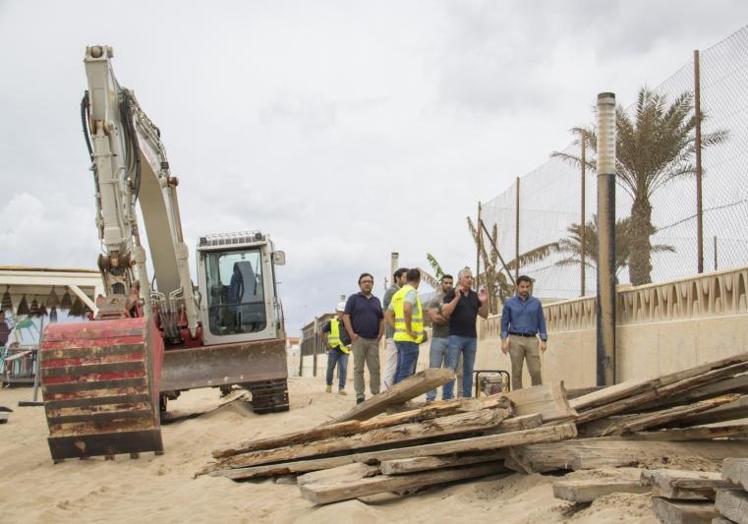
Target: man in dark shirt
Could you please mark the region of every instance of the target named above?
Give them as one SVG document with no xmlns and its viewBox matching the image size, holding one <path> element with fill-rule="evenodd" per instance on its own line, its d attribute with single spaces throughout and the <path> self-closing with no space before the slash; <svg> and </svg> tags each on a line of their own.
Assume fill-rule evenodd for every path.
<svg viewBox="0 0 748 524">
<path fill-rule="evenodd" d="M 502 311 L 501 324 L 501 349 L 504 354 L 509 354 L 512 368 L 512 390 L 522 389 L 522 380 L 523 364 L 526 359 L 533 386 L 542 384 L 540 353 L 546 351 L 547 332 L 542 305 L 537 298 L 530 296 L 532 281 L 530 277 L 523 275 L 517 278 L 517 294 L 505 303 Z"/>
<path fill-rule="evenodd" d="M 450 275 L 442 275 L 440 282 L 440 288 L 436 296 L 428 305 L 428 315 L 432 324 L 432 332 L 429 356 L 431 368 L 441 368 L 446 361 L 446 356 L 448 344 L 449 330 L 448 320 L 442 316 L 442 310 L 444 297 L 453 289 L 453 277 Z M 437 390 L 434 389 L 426 393 L 427 402 L 436 400 Z M 444 391 L 441 392 L 443 397 Z"/>
<path fill-rule="evenodd" d="M 370 378 L 370 390 L 373 396 L 380 392 L 380 369 L 378 345 L 384 331 L 384 314 L 379 299 L 372 294 L 374 279 L 370 273 L 362 273 L 358 280 L 360 292 L 350 296 L 346 303 L 343 319 L 345 327 L 351 338 L 354 361 L 354 386 L 357 404 L 363 402 L 365 398 L 364 365 L 369 368 Z"/>
<path fill-rule="evenodd" d="M 472 396 L 473 370 L 477 348 L 477 334 L 476 323 L 478 315 L 486 319 L 488 315 L 488 295 L 484 288 L 477 293 L 471 289 L 473 284 L 473 277 L 470 269 L 465 268 L 458 274 L 458 285 L 445 296 L 442 311 L 442 316 L 449 321 L 449 335 L 445 367 L 455 370 L 461 353 L 463 358 L 463 378 L 461 386 L 464 399 Z M 443 398 L 447 400 L 453 398 L 454 381 L 443 386 Z"/>
</svg>

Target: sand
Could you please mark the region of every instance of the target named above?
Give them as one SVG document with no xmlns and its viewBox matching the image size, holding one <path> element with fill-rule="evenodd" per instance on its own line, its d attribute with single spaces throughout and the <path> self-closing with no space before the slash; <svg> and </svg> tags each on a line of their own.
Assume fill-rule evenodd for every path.
<svg viewBox="0 0 748 524">
<path fill-rule="evenodd" d="M 500 521 L 506 524 L 571 522 L 578 523 L 656 523 L 647 495 L 614 494 L 597 500 L 591 505 L 575 505 L 552 497 L 553 476 L 515 474 L 444 487 L 435 487 L 407 497 L 385 496 L 366 503 L 354 500 L 317 508 L 300 496 L 297 487 L 284 479 L 242 483 L 211 477 L 192 478 L 195 472 L 211 460 L 210 450 L 236 444 L 248 438 L 273 435 L 316 425 L 351 408 L 354 399 L 325 393 L 320 378 L 290 378 L 291 412 L 254 416 L 241 399 L 225 402 L 215 389 L 192 390 L 170 404 L 170 411 L 175 417 L 203 411 L 207 414 L 163 426 L 166 453 L 160 457 L 144 452 L 138 460 L 119 455 L 113 462 L 98 458 L 52 463 L 46 442 L 47 430 L 42 407 L 17 407 L 17 401 L 30 399 L 30 388 L 0 389 L 0 404 L 14 409 L 7 424 L 0 425 L 0 522 L 173 522 L 296 522 L 309 523 L 354 522 L 362 524 L 385 521 L 419 523 Z"/>
</svg>

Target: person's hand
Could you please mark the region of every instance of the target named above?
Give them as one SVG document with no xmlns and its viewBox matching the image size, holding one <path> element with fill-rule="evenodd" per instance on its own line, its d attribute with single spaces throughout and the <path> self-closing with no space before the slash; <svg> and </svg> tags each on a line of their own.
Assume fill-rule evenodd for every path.
<svg viewBox="0 0 748 524">
<path fill-rule="evenodd" d="M 508 354 L 508 345 L 509 347 L 508 341 L 509 343 L 508 338 L 506 338 L 501 340 L 501 350 L 505 355 Z"/>
<path fill-rule="evenodd" d="M 485 303 L 488 299 L 488 294 L 486 289 L 485 288 L 481 288 L 478 294 L 478 298 L 481 304 L 485 304 Z"/>
<path fill-rule="evenodd" d="M 545 352 L 547 348 L 547 342 L 541 340 L 539 346 L 541 352 Z"/>
<path fill-rule="evenodd" d="M 351 341 L 352 343 L 356 341 L 359 337 L 356 333 L 353 333 L 351 336 Z"/>
</svg>

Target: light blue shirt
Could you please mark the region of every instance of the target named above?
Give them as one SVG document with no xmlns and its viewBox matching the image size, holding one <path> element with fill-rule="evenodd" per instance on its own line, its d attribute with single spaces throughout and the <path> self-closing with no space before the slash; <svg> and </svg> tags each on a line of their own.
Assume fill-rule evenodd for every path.
<svg viewBox="0 0 748 524">
<path fill-rule="evenodd" d="M 540 335 L 541 340 L 547 341 L 547 330 L 541 302 L 537 298 L 530 296 L 524 301 L 519 295 L 515 295 L 504 304 L 501 319 L 501 339 L 505 339 L 511 333 L 527 335 Z"/>
</svg>

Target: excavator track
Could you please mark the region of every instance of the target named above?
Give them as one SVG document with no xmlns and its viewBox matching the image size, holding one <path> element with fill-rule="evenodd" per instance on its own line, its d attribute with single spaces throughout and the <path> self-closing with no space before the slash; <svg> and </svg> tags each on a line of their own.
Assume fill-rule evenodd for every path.
<svg viewBox="0 0 748 524">
<path fill-rule="evenodd" d="M 53 460 L 58 461 L 68 458 L 78 458 L 103 455 L 109 457 L 123 453 L 135 454 L 146 451 L 163 452 L 163 447 L 160 428 L 158 379 L 163 358 L 163 342 L 158 331 L 150 320 L 142 317 L 71 324 L 51 324 L 45 331 L 40 354 L 41 380 L 45 412 L 49 429 L 48 443 Z"/>
<path fill-rule="evenodd" d="M 287 383 L 287 379 L 278 379 L 244 384 L 242 385 L 252 393 L 252 408 L 255 413 L 262 414 L 289 411 L 289 401 Z"/>
</svg>

